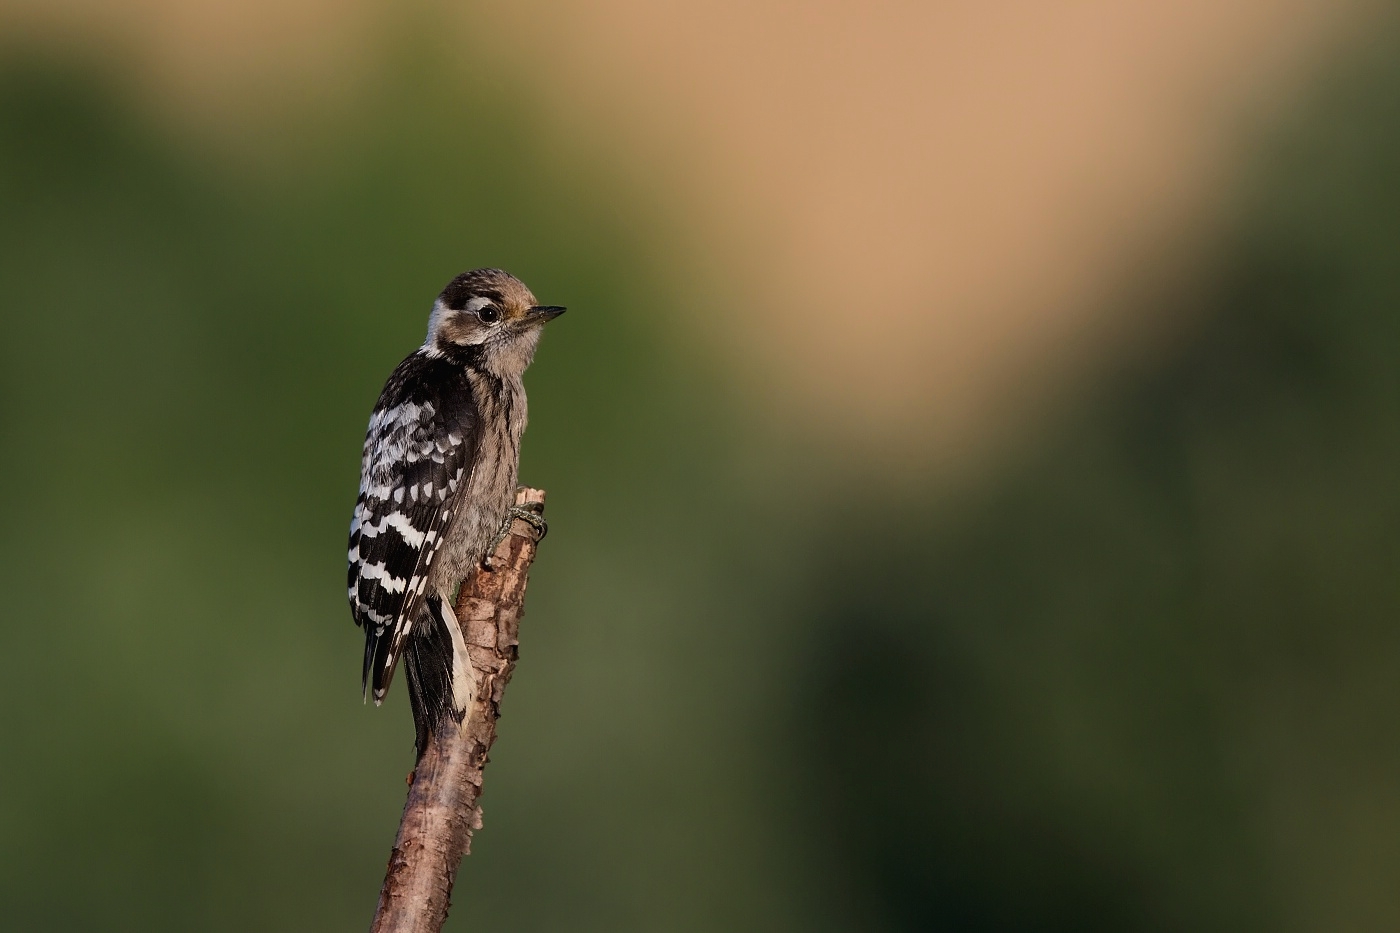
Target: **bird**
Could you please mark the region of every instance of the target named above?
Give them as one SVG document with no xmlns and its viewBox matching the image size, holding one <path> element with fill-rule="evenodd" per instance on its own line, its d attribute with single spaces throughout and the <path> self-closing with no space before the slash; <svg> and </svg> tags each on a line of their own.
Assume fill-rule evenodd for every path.
<svg viewBox="0 0 1400 933">
<path fill-rule="evenodd" d="M 475 682 L 461 628 L 452 607 L 454 592 L 471 571 L 488 559 L 515 517 L 525 518 L 541 538 L 546 528 L 539 513 L 514 506 L 521 439 L 527 423 L 527 402 L 522 376 L 533 359 L 544 325 L 564 312 L 564 306 L 541 305 L 519 279 L 500 269 L 483 267 L 453 277 L 432 304 L 425 341 L 392 371 L 372 411 L 363 448 L 360 483 L 350 527 L 348 555 L 348 595 L 354 621 L 365 632 L 362 693 L 382 705 L 399 661 L 405 666 L 420 758 L 430 737 L 448 717 L 460 723 L 474 697 Z"/>
</svg>

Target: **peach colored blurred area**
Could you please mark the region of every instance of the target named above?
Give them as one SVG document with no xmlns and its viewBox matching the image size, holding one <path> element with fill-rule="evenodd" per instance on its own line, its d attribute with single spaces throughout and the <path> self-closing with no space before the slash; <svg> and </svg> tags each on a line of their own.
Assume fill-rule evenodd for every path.
<svg viewBox="0 0 1400 933">
<path fill-rule="evenodd" d="M 1031 397 L 1045 369 L 1105 348 L 1104 298 L 1173 230 L 1205 224 L 1242 129 L 1356 22 L 1360 4 L 1296 0 L 1206 2 L 834 3 L 591 4 L 502 6 L 506 34 L 533 37 L 531 62 L 554 76 L 556 117 L 574 133 L 602 126 L 618 152 L 690 196 L 706 258 L 736 271 L 734 291 L 697 297 L 695 319 L 715 343 L 743 356 L 755 381 L 777 372 L 780 390 L 813 414 L 877 440 L 891 428 L 934 430 L 942 440 L 976 437 L 988 416 Z M 840 378 L 837 359 L 860 370 L 860 379 Z"/>
<path fill-rule="evenodd" d="M 1197 250 L 1209 242 L 1221 190 L 1240 145 L 1290 87 L 1363 21 L 1370 6 L 1357 0 L 1251 0 L 1121 3 L 1099 0 L 1052 3 L 645 3 L 611 0 L 585 3 L 486 3 L 463 9 L 419 5 L 418 16 L 450 22 L 464 75 L 492 71 L 529 88 L 559 141 L 559 158 L 601 158 L 667 201 L 684 221 L 670 272 L 697 284 L 676 323 L 738 364 L 774 416 L 841 429 L 878 449 L 897 432 L 949 450 L 972 445 L 1061 376 L 1125 347 L 1123 335 L 1164 333 L 1110 318 L 1110 299 L 1126 278 L 1153 264 L 1167 242 Z M 12 34 L 114 47 L 132 58 L 159 106 L 195 125 L 218 129 L 222 114 L 265 104 L 311 106 L 349 93 L 391 14 L 384 3 L 299 0 L 224 2 L 9 0 L 0 22 Z M 838 357 L 859 379 L 836 376 Z"/>
</svg>

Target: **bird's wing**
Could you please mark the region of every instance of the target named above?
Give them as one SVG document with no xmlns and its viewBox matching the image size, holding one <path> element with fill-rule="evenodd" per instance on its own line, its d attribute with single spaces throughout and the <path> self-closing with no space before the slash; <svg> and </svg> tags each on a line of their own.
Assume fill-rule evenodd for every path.
<svg viewBox="0 0 1400 933">
<path fill-rule="evenodd" d="M 365 442 L 360 489 L 351 524 L 348 557 L 348 593 L 355 620 L 366 632 L 364 684 L 377 703 L 383 700 L 401 652 L 421 608 L 430 569 L 459 497 L 455 494 L 465 486 L 476 445 L 474 410 L 465 380 L 455 379 L 435 385 L 430 372 L 401 374 L 405 367 L 422 369 L 422 362 L 410 357 L 392 376 L 371 419 Z"/>
</svg>

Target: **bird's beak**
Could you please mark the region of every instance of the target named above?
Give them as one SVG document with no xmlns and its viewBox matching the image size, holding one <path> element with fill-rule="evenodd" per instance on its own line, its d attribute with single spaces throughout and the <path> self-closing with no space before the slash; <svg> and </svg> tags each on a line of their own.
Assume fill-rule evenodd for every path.
<svg viewBox="0 0 1400 933">
<path fill-rule="evenodd" d="M 528 309 L 525 316 L 526 322 L 541 325 L 564 313 L 567 308 L 560 306 L 535 306 Z"/>
</svg>

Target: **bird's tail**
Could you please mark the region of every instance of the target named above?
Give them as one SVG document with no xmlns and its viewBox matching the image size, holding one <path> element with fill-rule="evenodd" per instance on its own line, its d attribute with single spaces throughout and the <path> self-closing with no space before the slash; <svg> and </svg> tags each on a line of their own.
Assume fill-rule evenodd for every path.
<svg viewBox="0 0 1400 933">
<path fill-rule="evenodd" d="M 460 724 L 474 696 L 476 675 L 470 663 L 462 630 L 450 606 L 437 595 L 426 597 L 426 612 L 405 649 L 404 656 L 410 699 L 416 730 L 416 753 L 421 757 L 428 738 L 445 720 Z"/>
</svg>

